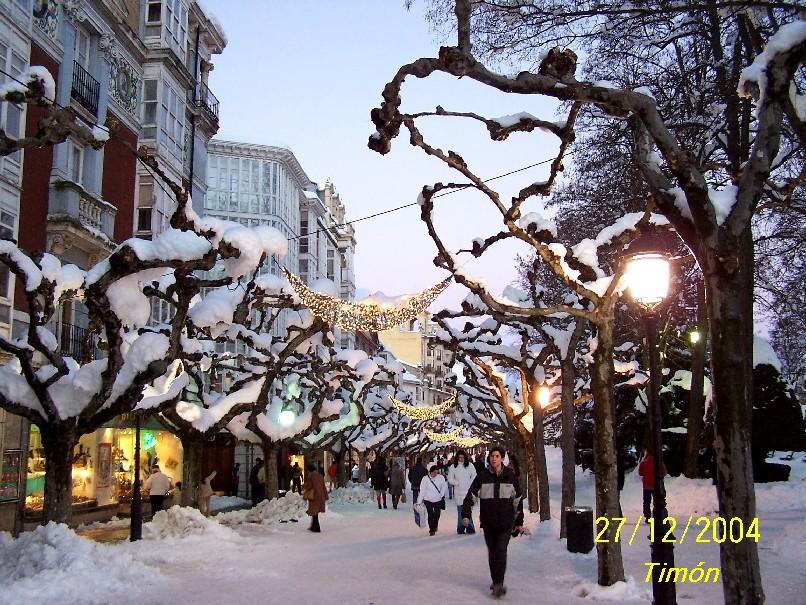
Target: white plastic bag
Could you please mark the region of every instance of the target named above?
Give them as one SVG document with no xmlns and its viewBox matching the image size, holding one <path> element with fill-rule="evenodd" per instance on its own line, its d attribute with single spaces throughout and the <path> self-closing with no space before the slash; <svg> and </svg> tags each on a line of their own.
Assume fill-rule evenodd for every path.
<svg viewBox="0 0 806 605">
<path fill-rule="evenodd" d="M 420 503 L 415 503 L 413 508 L 414 510 L 414 516 L 415 522 L 421 529 L 425 529 L 428 525 L 427 512 L 425 505 Z"/>
</svg>

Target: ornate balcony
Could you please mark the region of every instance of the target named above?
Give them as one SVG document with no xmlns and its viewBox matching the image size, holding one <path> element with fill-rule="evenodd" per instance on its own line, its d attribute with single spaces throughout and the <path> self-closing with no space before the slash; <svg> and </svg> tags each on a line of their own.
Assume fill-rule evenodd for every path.
<svg viewBox="0 0 806 605">
<path fill-rule="evenodd" d="M 58 334 L 61 355 L 69 356 L 81 363 L 86 363 L 93 360 L 103 358 L 103 352 L 98 347 L 98 335 L 90 332 L 89 329 L 62 322 L 59 327 Z"/>
<path fill-rule="evenodd" d="M 100 85 L 98 81 L 91 76 L 89 72 L 82 67 L 79 63 L 74 61 L 73 72 L 73 78 L 71 92 L 71 97 L 91 113 L 97 116 Z"/>
<path fill-rule="evenodd" d="M 219 104 L 218 100 L 209 89 L 207 85 L 202 82 L 197 87 L 194 100 L 196 107 L 200 107 L 205 109 L 213 121 L 218 122 Z"/>
<path fill-rule="evenodd" d="M 85 191 L 79 186 L 69 181 L 56 181 L 50 193 L 47 230 L 48 242 L 48 250 L 59 257 L 70 249 L 83 254 L 86 260 L 72 259 L 70 261 L 89 266 L 109 254 L 115 245 L 113 241 L 115 220 L 117 207 Z"/>
</svg>

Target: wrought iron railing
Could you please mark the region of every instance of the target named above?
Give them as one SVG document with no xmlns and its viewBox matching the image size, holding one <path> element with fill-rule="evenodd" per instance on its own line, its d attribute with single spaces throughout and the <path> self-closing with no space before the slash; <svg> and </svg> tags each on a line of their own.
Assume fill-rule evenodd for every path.
<svg viewBox="0 0 806 605">
<path fill-rule="evenodd" d="M 202 107 L 207 110 L 207 111 L 214 120 L 218 121 L 219 107 L 219 102 L 218 100 L 209 89 L 207 85 L 203 83 L 199 83 L 196 92 L 195 105 L 198 107 Z"/>
<path fill-rule="evenodd" d="M 92 77 L 88 71 L 81 66 L 78 62 L 74 61 L 73 79 L 71 91 L 71 97 L 94 115 L 97 115 L 100 86 L 99 82 Z"/>
<path fill-rule="evenodd" d="M 85 328 L 62 322 L 59 330 L 60 342 L 60 350 L 63 355 L 71 357 L 80 363 L 86 363 L 92 360 L 102 358 L 104 353 L 98 348 L 98 335 L 90 332 L 87 328 Z"/>
</svg>

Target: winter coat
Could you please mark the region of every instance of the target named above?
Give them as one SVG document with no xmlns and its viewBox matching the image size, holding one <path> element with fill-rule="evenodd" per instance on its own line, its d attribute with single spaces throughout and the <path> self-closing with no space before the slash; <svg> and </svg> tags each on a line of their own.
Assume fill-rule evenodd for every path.
<svg viewBox="0 0 806 605">
<path fill-rule="evenodd" d="M 654 489 L 654 460 L 652 454 L 646 456 L 644 460 L 640 464 L 638 470 L 639 475 L 642 477 L 643 489 L 648 490 Z M 667 470 L 664 464 L 662 466 L 662 473 L 664 477 L 667 473 Z"/>
<path fill-rule="evenodd" d="M 371 466 L 371 480 L 373 489 L 377 491 L 386 491 L 389 486 L 387 474 L 388 472 L 388 468 L 384 462 L 377 462 Z"/>
<path fill-rule="evenodd" d="M 447 482 L 441 474 L 437 474 L 433 479 L 430 475 L 425 475 L 420 484 L 420 489 L 417 502 L 421 503 L 425 501 L 436 503 L 446 497 L 448 492 Z"/>
<path fill-rule="evenodd" d="M 402 495 L 405 485 L 405 479 L 403 469 L 396 467 L 392 469 L 390 476 L 390 494 L 393 496 L 398 496 Z"/>
<path fill-rule="evenodd" d="M 353 482 L 359 482 L 360 472 L 359 466 L 356 464 L 352 467 L 351 472 L 351 477 Z"/>
<path fill-rule="evenodd" d="M 523 511 L 522 492 L 517 478 L 513 470 L 508 467 L 503 467 L 498 475 L 489 467 L 478 473 L 473 481 L 463 502 L 462 513 L 462 518 L 471 518 L 471 510 L 476 496 L 480 501 L 480 527 L 493 531 L 511 531 L 514 527 L 523 525 Z"/>
<path fill-rule="evenodd" d="M 144 487 L 148 491 L 149 495 L 161 495 L 163 496 L 170 490 L 172 483 L 171 479 L 166 475 L 160 471 L 157 471 L 153 473 L 146 479 Z"/>
<path fill-rule="evenodd" d="M 423 479 L 428 473 L 428 472 L 424 465 L 421 463 L 414 466 L 409 469 L 408 478 L 413 489 L 418 490 Z"/>
<path fill-rule="evenodd" d="M 251 469 L 249 479 L 250 485 L 254 488 L 260 485 L 261 481 L 259 477 L 261 471 L 264 467 L 264 465 L 261 461 L 261 463 L 256 465 Z"/>
<path fill-rule="evenodd" d="M 451 465 L 448 470 L 448 475 L 447 482 L 454 487 L 454 500 L 458 506 L 462 504 L 473 480 L 475 479 L 477 473 L 475 467 L 471 464 L 466 465 L 460 464 L 456 466 Z"/>
<path fill-rule="evenodd" d="M 303 490 L 303 497 L 310 496 L 308 503 L 307 514 L 313 516 L 326 511 L 325 503 L 329 498 L 325 484 L 324 477 L 317 471 L 311 471 L 307 473 Z"/>
</svg>

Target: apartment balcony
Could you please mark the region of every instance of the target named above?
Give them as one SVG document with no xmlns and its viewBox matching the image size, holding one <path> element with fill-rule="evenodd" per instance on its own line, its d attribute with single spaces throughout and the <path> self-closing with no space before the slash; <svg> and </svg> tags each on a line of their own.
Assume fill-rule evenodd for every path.
<svg viewBox="0 0 806 605">
<path fill-rule="evenodd" d="M 204 109 L 207 113 L 211 120 L 217 123 L 219 118 L 219 101 L 213 94 L 205 83 L 199 83 L 196 89 L 194 102 L 196 106 Z"/>
<path fill-rule="evenodd" d="M 100 198 L 87 192 L 80 186 L 69 181 L 56 181 L 50 191 L 47 226 L 48 251 L 58 256 L 63 256 L 70 251 L 70 261 L 88 267 L 109 254 L 114 247 L 114 227 L 117 208 Z"/>
<path fill-rule="evenodd" d="M 60 349 L 62 355 L 71 357 L 82 364 L 103 357 L 103 353 L 98 346 L 98 335 L 89 331 L 89 329 L 63 322 L 59 326 L 57 333 Z"/>
<path fill-rule="evenodd" d="M 100 85 L 98 81 L 92 77 L 88 71 L 82 67 L 79 63 L 74 61 L 73 72 L 73 78 L 71 90 L 71 97 L 92 114 L 97 116 L 100 90 Z"/>
</svg>

